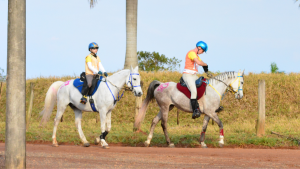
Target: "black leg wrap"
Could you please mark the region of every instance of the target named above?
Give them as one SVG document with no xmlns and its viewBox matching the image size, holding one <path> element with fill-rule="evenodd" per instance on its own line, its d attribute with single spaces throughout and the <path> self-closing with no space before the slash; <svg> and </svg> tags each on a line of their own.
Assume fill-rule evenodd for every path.
<svg viewBox="0 0 300 169">
<path fill-rule="evenodd" d="M 106 130 L 105 132 L 104 132 L 100 135 L 100 139 L 104 139 L 105 141 L 105 138 L 108 133 Z"/>
<path fill-rule="evenodd" d="M 219 112 L 223 111 L 224 107 L 223 109 L 223 106 L 220 106 L 215 112 L 219 113 Z"/>
</svg>

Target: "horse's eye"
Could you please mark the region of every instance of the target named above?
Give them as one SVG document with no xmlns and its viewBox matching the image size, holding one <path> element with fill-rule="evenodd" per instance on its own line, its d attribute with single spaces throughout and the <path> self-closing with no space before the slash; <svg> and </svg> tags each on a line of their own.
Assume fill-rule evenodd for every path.
<svg viewBox="0 0 300 169">
<path fill-rule="evenodd" d="M 243 82 L 240 83 L 243 84 Z"/>
<path fill-rule="evenodd" d="M 133 78 L 133 80 L 136 80 L 136 78 Z"/>
</svg>

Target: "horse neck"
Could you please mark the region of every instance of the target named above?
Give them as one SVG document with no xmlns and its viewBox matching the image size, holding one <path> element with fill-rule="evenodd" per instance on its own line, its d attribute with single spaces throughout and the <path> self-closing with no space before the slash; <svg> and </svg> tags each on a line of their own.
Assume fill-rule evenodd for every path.
<svg viewBox="0 0 300 169">
<path fill-rule="evenodd" d="M 209 81 L 211 81 L 210 83 L 221 95 L 224 94 L 224 93 L 226 89 L 237 77 L 237 73 L 233 72 L 224 72 L 226 73 L 222 73 L 222 74 L 215 77 L 215 78 L 217 78 Z M 224 82 L 217 81 L 220 80 Z M 218 79 L 219 80 L 215 80 L 217 79 Z"/>
<path fill-rule="evenodd" d="M 124 85 L 126 81 L 129 76 L 130 72 L 130 70 L 126 69 L 121 71 L 120 71 L 112 75 L 107 78 L 109 81 L 115 85 L 120 88 Z"/>
</svg>

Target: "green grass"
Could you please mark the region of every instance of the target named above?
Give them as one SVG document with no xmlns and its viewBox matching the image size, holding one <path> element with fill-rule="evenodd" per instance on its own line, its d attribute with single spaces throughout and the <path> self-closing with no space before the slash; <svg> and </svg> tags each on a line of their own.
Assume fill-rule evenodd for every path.
<svg viewBox="0 0 300 169">
<path fill-rule="evenodd" d="M 253 146 L 262 147 L 292 147 L 297 146 L 297 142 L 288 140 L 271 134 L 271 130 L 287 136 L 295 137 L 300 139 L 300 121 L 299 117 L 300 113 L 300 74 L 251 74 L 245 76 L 244 91 L 244 97 L 240 100 L 236 100 L 233 95 L 227 94 L 221 104 L 226 109 L 219 114 L 224 126 L 225 146 L 232 147 L 232 146 L 245 147 Z M 108 144 L 112 143 L 121 144 L 132 146 L 142 146 L 147 137 L 147 135 L 133 132 L 134 113 L 135 98 L 131 92 L 126 91 L 123 97 L 112 113 L 112 129 L 107 138 Z M 56 113 L 56 106 L 49 121 L 43 128 L 39 126 L 40 119 L 39 114 L 43 107 L 46 92 L 52 83 L 59 80 L 66 81 L 75 77 L 50 77 L 48 78 L 39 78 L 27 80 L 26 95 L 26 105 L 28 105 L 30 94 L 29 95 L 30 82 L 35 82 L 34 95 L 34 101 L 31 122 L 26 134 L 26 140 L 30 142 L 52 142 L 53 121 Z M 179 120 L 181 124 L 177 125 L 177 110 L 176 108 L 169 112 L 168 126 L 169 136 L 172 142 L 178 147 L 198 147 L 203 120 L 203 116 L 195 120 L 192 119 L 190 114 L 180 111 Z M 75 126 L 75 119 L 73 111 L 68 107 L 63 115 L 64 122 L 59 124 L 57 134 L 58 143 L 81 144 L 78 133 Z M 257 138 L 255 129 L 257 116 L 257 97 L 258 79 L 266 79 L 266 114 L 265 135 Z M 98 114 L 86 111 L 83 115 L 82 125 L 85 136 L 90 143 L 93 143 L 95 138 L 100 135 L 100 123 L 96 123 L 96 118 L 100 118 Z M 147 88 L 154 79 L 164 82 L 173 81 L 178 82 L 181 74 L 177 72 L 158 72 L 154 73 L 140 72 L 144 83 L 143 90 L 143 100 L 146 96 L 147 92 Z M 206 134 L 206 144 L 210 147 L 218 147 L 219 129 L 217 125 L 210 122 Z M 151 102 L 148 107 L 146 116 L 141 129 L 148 134 L 152 120 L 160 110 L 155 102 Z M 6 89 L 4 88 L 0 102 L 0 141 L 5 142 L 5 123 Z M 152 141 L 150 146 L 167 146 L 161 126 L 159 121 L 156 127 Z"/>
</svg>

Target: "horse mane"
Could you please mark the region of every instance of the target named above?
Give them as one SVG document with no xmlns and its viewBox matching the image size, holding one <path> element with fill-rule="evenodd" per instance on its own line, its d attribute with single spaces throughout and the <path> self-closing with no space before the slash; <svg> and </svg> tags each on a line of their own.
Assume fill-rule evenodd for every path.
<svg viewBox="0 0 300 169">
<path fill-rule="evenodd" d="M 125 71 L 131 71 L 128 69 L 125 69 L 121 70 L 112 74 L 111 76 L 117 75 Z"/>
<path fill-rule="evenodd" d="M 228 79 L 236 78 L 235 72 L 236 73 L 237 72 L 231 71 L 227 71 L 229 72 L 225 72 L 221 73 L 214 77 L 215 79 L 210 79 L 211 83 L 217 84 L 222 82 L 218 81 L 219 80 L 223 81 L 227 80 Z M 216 79 L 217 79 L 218 79 L 217 81 Z"/>
</svg>

